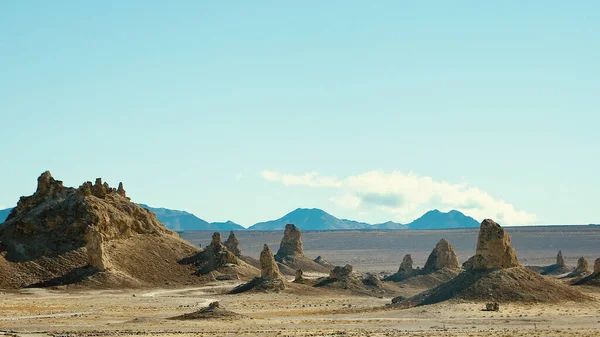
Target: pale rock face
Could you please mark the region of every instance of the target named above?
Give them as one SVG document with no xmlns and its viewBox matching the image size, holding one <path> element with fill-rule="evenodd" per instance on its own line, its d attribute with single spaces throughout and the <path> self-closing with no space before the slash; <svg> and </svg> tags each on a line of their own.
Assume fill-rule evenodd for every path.
<svg viewBox="0 0 600 337">
<path fill-rule="evenodd" d="M 260 255 L 261 275 L 262 278 L 271 279 L 284 279 L 280 272 L 271 250 L 267 244 L 265 244 L 262 251 Z"/>
<path fill-rule="evenodd" d="M 280 247 L 277 253 L 278 258 L 279 257 L 291 256 L 296 255 L 303 255 L 303 251 L 301 235 L 301 231 L 293 224 L 287 224 L 284 232 L 284 236 L 281 242 Z"/>
<path fill-rule="evenodd" d="M 445 268 L 456 269 L 460 268 L 457 256 L 452 245 L 445 239 L 441 239 L 433 250 L 431 254 L 430 254 L 424 267 L 424 270 L 429 271 L 434 271 L 439 270 Z"/>
<path fill-rule="evenodd" d="M 560 267 L 565 267 L 566 265 L 563 255 L 561 250 L 560 249 L 557 255 L 556 261 L 556 265 Z"/>
<path fill-rule="evenodd" d="M 110 269 L 111 265 L 105 252 L 103 245 L 103 239 L 102 234 L 97 230 L 90 227 L 86 235 L 87 246 L 86 246 L 89 259 L 89 265 L 101 271 L 105 271 Z"/>
<path fill-rule="evenodd" d="M 403 259 L 398 271 L 398 273 L 405 274 L 407 275 L 412 273 L 413 271 L 413 262 L 412 258 L 410 254 L 406 254 Z"/>
<path fill-rule="evenodd" d="M 499 224 L 490 219 L 486 219 L 481 223 L 477 245 L 476 255 L 469 259 L 464 265 L 465 268 L 470 269 L 483 270 L 508 268 L 520 266 L 514 249 L 511 243 L 510 237 Z"/>
</svg>

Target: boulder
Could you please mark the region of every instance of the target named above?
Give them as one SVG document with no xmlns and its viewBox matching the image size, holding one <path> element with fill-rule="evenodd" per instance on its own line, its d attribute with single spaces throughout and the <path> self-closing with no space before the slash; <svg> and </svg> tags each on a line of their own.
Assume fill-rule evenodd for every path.
<svg viewBox="0 0 600 337">
<path fill-rule="evenodd" d="M 597 258 L 595 261 L 594 265 L 594 269 L 593 270 L 594 274 L 600 274 L 600 258 Z"/>
<path fill-rule="evenodd" d="M 445 239 L 441 239 L 437 244 L 429 256 L 424 267 L 424 271 L 434 271 L 439 270 L 445 268 L 456 269 L 460 268 L 457 256 L 452 245 Z"/>
<path fill-rule="evenodd" d="M 556 264 L 557 266 L 563 268 L 561 267 L 566 267 L 566 264 L 561 250 L 560 249 L 557 255 L 556 262 Z"/>
<path fill-rule="evenodd" d="M 276 255 L 277 260 L 282 259 L 286 256 L 291 256 L 298 255 L 303 256 L 304 253 L 302 245 L 301 233 L 300 229 L 293 224 L 287 224 L 284 232 L 284 236 L 281 242 L 280 247 Z"/>
<path fill-rule="evenodd" d="M 227 240 L 226 240 L 224 244 L 227 248 L 230 251 L 237 257 L 241 257 L 242 255 L 241 250 L 239 247 L 239 241 L 236 237 L 233 231 L 231 231 Z"/>
<path fill-rule="evenodd" d="M 517 258 L 516 253 L 511 243 L 510 237 L 499 224 L 490 219 L 486 219 L 481 224 L 477 244 L 476 255 L 469 259 L 463 266 L 467 269 L 484 270 L 499 269 L 515 267 L 521 266 Z"/>
<path fill-rule="evenodd" d="M 284 279 L 280 272 L 271 250 L 267 244 L 264 244 L 263 250 L 260 255 L 261 277 L 265 279 Z"/>
</svg>

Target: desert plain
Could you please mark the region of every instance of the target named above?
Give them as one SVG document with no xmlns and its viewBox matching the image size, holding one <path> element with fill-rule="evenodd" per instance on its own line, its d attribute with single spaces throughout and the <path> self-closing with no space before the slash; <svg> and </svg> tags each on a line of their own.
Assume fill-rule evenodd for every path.
<svg viewBox="0 0 600 337">
<path fill-rule="evenodd" d="M 7 290 L 0 295 L 0 335 L 11 336 L 292 336 L 588 336 L 600 336 L 600 292 L 597 287 L 576 286 L 581 291 L 594 299 L 584 303 L 501 303 L 500 311 L 484 311 L 484 303 L 457 300 L 403 309 L 389 306 L 392 296 L 368 296 L 340 290 L 313 288 L 289 288 L 280 292 L 227 294 L 243 281 L 232 280 L 211 282 L 201 286 L 182 287 L 168 284 L 154 289 L 87 289 L 64 286 Z M 474 253 L 478 229 L 459 230 L 303 232 L 305 255 L 312 258 L 321 255 L 334 265 L 352 264 L 356 270 L 385 273 L 396 272 L 404 254 L 413 254 L 415 265 L 422 265 L 437 240 L 447 238 L 454 246 L 461 263 Z M 562 227 L 507 228 L 522 265 L 549 265 L 553 263 L 558 249 L 562 249 L 568 266 L 573 266 L 580 255 L 592 261 L 598 253 L 597 247 L 600 240 L 600 228 L 592 226 Z M 257 257 L 264 242 L 276 248 L 283 232 L 238 232 L 237 236 L 244 254 Z M 175 320 L 170 318 L 196 311 L 215 301 L 223 308 L 240 316 L 206 319 Z M 185 240 L 204 246 L 210 242 L 211 232 L 189 232 L 180 234 Z M 412 296 L 426 289 L 410 284 L 397 287 L 395 295 Z M 307 273 L 306 278 L 325 276 Z M 286 276 L 290 282 L 294 276 Z"/>
</svg>

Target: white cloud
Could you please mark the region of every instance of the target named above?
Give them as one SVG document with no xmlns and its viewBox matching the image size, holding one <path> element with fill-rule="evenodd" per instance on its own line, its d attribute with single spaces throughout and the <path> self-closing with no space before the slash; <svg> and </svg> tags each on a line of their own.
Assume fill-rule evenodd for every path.
<svg viewBox="0 0 600 337">
<path fill-rule="evenodd" d="M 442 211 L 456 209 L 481 221 L 486 218 L 492 218 L 505 225 L 521 225 L 535 223 L 536 215 L 523 211 L 516 210 L 513 205 L 492 196 L 476 187 L 470 186 L 465 182 L 454 184 L 443 181 L 436 181 L 429 177 L 396 171 L 389 173 L 378 171 L 371 171 L 341 179 L 329 176 L 322 176 L 315 172 L 298 175 L 283 174 L 272 171 L 263 171 L 262 176 L 267 180 L 279 182 L 285 185 L 301 185 L 315 187 L 336 187 L 340 193 L 328 199 L 345 208 L 367 210 L 375 210 L 388 213 L 397 221 L 409 222 L 413 220 L 429 209 L 436 208 Z"/>
<path fill-rule="evenodd" d="M 271 171 L 262 171 L 261 174 L 263 178 L 270 181 L 274 181 L 279 182 L 285 185 L 300 185 L 314 187 L 341 187 L 343 184 L 334 177 L 322 176 L 315 172 L 306 173 L 301 175 L 297 175 L 283 174 L 277 172 Z"/>
</svg>

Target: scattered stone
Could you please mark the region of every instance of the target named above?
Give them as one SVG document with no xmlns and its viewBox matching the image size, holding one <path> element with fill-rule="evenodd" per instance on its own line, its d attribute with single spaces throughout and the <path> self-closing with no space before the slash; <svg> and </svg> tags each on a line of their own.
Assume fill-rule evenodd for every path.
<svg viewBox="0 0 600 337">
<path fill-rule="evenodd" d="M 485 311 L 499 311 L 499 303 L 495 302 L 491 302 L 493 303 L 487 303 L 486 306 Z"/>
<path fill-rule="evenodd" d="M 236 237 L 233 231 L 231 231 L 228 238 L 225 243 L 224 245 L 237 257 L 241 257 L 242 255 L 241 249 L 239 247 L 239 241 Z"/>
<path fill-rule="evenodd" d="M 436 271 L 445 268 L 456 269 L 460 268 L 457 256 L 452 245 L 445 239 L 441 239 L 437 244 L 429 256 L 423 269 L 427 272 L 432 271 Z"/>
</svg>

